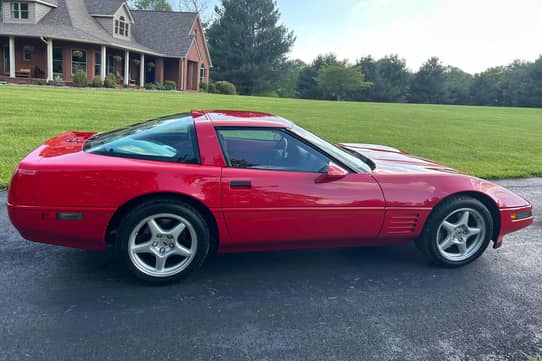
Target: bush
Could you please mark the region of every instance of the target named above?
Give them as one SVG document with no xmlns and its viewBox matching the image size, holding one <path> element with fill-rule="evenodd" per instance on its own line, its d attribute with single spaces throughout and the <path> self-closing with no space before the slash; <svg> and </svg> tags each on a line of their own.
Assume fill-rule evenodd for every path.
<svg viewBox="0 0 542 361">
<path fill-rule="evenodd" d="M 221 94 L 235 95 L 237 92 L 235 85 L 227 81 L 219 81 L 217 82 L 216 83 L 216 88 L 218 93 Z"/>
<path fill-rule="evenodd" d="M 159 90 L 162 91 L 167 89 L 161 84 L 157 82 L 154 83 L 154 88 L 155 90 Z"/>
<path fill-rule="evenodd" d="M 175 90 L 176 90 L 176 83 L 175 81 L 167 80 L 163 82 L 163 88 L 168 91 Z"/>
<path fill-rule="evenodd" d="M 153 83 L 146 83 L 145 86 L 144 86 L 146 90 L 154 90 L 155 88 L 155 84 Z"/>
<path fill-rule="evenodd" d="M 115 74 L 113 73 L 109 73 L 103 83 L 104 87 L 109 88 L 114 88 L 117 86 L 118 80 Z"/>
<path fill-rule="evenodd" d="M 76 72 L 73 76 L 73 85 L 76 87 L 84 87 L 88 86 L 88 81 L 87 77 L 86 72 L 81 69 L 80 69 L 76 71 Z"/>
<path fill-rule="evenodd" d="M 103 85 L 103 83 L 100 76 L 96 76 L 93 81 L 91 85 L 93 86 L 91 87 L 102 87 Z"/>
<path fill-rule="evenodd" d="M 37 83 L 37 85 L 41 86 L 45 85 L 45 82 L 42 80 L 38 80 Z"/>
<path fill-rule="evenodd" d="M 200 90 L 204 92 L 208 92 L 208 85 L 207 83 L 202 81 L 201 83 L 200 81 Z"/>
<path fill-rule="evenodd" d="M 208 93 L 217 93 L 217 91 L 216 84 L 212 82 L 211 81 L 208 85 L 207 89 Z"/>
</svg>

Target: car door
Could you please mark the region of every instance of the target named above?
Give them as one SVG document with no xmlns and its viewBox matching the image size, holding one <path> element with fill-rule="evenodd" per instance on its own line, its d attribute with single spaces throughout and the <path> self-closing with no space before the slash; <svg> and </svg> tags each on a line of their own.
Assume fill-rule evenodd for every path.
<svg viewBox="0 0 542 361">
<path fill-rule="evenodd" d="M 330 246 L 335 241 L 356 241 L 376 238 L 382 226 L 384 215 L 384 200 L 379 186 L 370 175 L 350 172 L 341 178 L 330 181 L 321 181 L 331 160 L 323 153 L 281 128 L 230 128 L 216 128 L 227 165 L 222 171 L 221 184 L 221 201 L 227 226 L 230 232 L 232 245 L 243 246 L 298 244 L 313 242 L 329 242 Z"/>
</svg>

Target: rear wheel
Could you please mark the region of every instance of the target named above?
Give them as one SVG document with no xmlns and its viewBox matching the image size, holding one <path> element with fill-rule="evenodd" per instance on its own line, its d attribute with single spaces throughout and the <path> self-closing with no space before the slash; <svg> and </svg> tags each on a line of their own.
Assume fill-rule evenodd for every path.
<svg viewBox="0 0 542 361">
<path fill-rule="evenodd" d="M 460 196 L 448 199 L 438 206 L 430 216 L 427 222 L 421 237 L 417 242 L 417 246 L 436 264 L 447 267 L 457 267 L 465 265 L 475 260 L 483 254 L 491 240 L 493 228 L 493 222 L 490 212 L 484 204 L 473 198 Z"/>
<path fill-rule="evenodd" d="M 121 223 L 119 233 L 122 254 L 130 270 L 139 278 L 152 283 L 161 284 L 173 282 L 185 276 L 202 264 L 209 251 L 209 231 L 206 223 L 199 213 L 188 205 L 161 200 L 142 204 L 133 209 Z"/>
</svg>

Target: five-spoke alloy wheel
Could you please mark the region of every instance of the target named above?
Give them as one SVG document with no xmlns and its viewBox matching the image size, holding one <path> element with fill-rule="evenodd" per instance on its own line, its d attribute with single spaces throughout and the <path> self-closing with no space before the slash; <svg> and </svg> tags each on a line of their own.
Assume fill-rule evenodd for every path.
<svg viewBox="0 0 542 361">
<path fill-rule="evenodd" d="M 427 221 L 422 235 L 417 241 L 417 245 L 431 260 L 440 265 L 450 267 L 456 267 L 464 265 L 477 259 L 486 249 L 493 233 L 493 220 L 487 207 L 477 199 L 463 196 L 448 199 L 435 208 Z"/>
<path fill-rule="evenodd" d="M 209 231 L 206 223 L 199 213 L 191 206 L 162 200 L 142 204 L 131 211 L 121 224 L 119 235 L 121 241 L 122 251 L 130 269 L 141 279 L 155 283 L 163 284 L 179 279 L 202 264 L 209 250 Z"/>
</svg>

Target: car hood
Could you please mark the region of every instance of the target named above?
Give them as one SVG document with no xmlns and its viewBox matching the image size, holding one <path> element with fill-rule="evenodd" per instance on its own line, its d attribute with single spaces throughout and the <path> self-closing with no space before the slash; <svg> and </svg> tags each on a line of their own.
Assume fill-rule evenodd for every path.
<svg viewBox="0 0 542 361">
<path fill-rule="evenodd" d="M 375 172 L 383 174 L 422 174 L 434 173 L 460 174 L 458 170 L 439 164 L 430 160 L 415 156 L 391 147 L 381 145 L 367 144 L 341 143 L 341 145 L 364 156 L 372 161 L 376 165 Z"/>
</svg>

